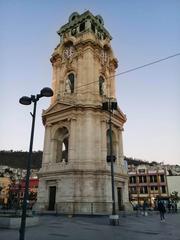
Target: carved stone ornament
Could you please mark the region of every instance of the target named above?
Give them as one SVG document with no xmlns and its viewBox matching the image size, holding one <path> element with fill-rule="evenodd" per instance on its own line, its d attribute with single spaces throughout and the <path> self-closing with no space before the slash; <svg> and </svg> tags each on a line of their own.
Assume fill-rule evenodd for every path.
<svg viewBox="0 0 180 240">
<path fill-rule="evenodd" d="M 75 51 L 74 47 L 72 46 L 68 46 L 70 47 L 66 47 L 63 52 L 63 57 L 65 60 L 68 59 L 72 59 L 74 55 Z"/>
<path fill-rule="evenodd" d="M 105 66 L 104 64 L 101 69 L 101 74 L 104 75 L 105 75 L 107 68 L 106 64 Z"/>
<path fill-rule="evenodd" d="M 103 49 L 102 51 L 101 49 L 101 55 L 100 53 L 101 60 L 101 64 L 103 64 L 103 65 L 107 63 L 108 61 L 108 55 L 107 51 Z"/>
<path fill-rule="evenodd" d="M 99 55 L 99 50 L 96 48 L 94 51 L 94 58 L 96 58 L 100 60 L 101 58 L 100 53 Z"/>
<path fill-rule="evenodd" d="M 54 53 L 50 59 L 50 60 L 53 65 L 56 63 L 60 64 L 60 63 L 62 60 L 61 55 L 60 57 L 59 53 Z"/>
<path fill-rule="evenodd" d="M 83 48 L 82 47 L 78 47 L 77 53 L 77 57 L 83 57 Z"/>
<path fill-rule="evenodd" d="M 66 65 L 67 71 L 70 71 L 72 69 L 72 65 L 71 62 L 72 64 L 72 59 L 67 59 Z"/>
</svg>

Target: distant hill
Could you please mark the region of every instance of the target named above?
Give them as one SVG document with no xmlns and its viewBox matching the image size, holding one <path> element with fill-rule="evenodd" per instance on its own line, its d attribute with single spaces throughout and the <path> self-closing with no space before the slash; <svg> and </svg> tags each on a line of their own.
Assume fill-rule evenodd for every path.
<svg viewBox="0 0 180 240">
<path fill-rule="evenodd" d="M 128 157 L 124 157 L 124 160 L 128 162 L 127 163 L 128 165 L 132 165 L 132 164 L 136 166 L 141 165 L 148 165 L 153 166 L 151 165 L 155 165 L 159 164 L 156 162 L 149 163 L 148 161 L 144 161 L 140 159 L 137 159 Z"/>
<path fill-rule="evenodd" d="M 18 151 L 7 151 L 4 150 L 0 151 L 0 165 L 5 165 L 13 168 L 17 168 L 26 169 L 26 164 L 28 156 L 28 152 Z M 31 168 L 34 169 L 38 169 L 41 167 L 42 161 L 42 151 L 37 151 L 32 153 L 32 157 Z"/>
<path fill-rule="evenodd" d="M 10 151 L 1 150 L 0 153 L 0 165 L 6 165 L 13 168 L 19 168 L 26 169 L 26 163 L 28 156 L 28 152 L 18 151 L 14 151 L 10 150 Z M 42 160 L 42 156 L 43 152 L 41 151 L 35 151 L 32 153 L 32 157 L 31 168 L 33 169 L 37 169 L 41 168 Z M 125 157 L 124 160 L 126 160 L 128 165 L 130 165 L 132 164 L 136 166 L 143 164 L 151 165 L 155 165 L 158 163 L 156 162 L 149 163 L 149 162 L 138 159 L 127 157 Z"/>
</svg>

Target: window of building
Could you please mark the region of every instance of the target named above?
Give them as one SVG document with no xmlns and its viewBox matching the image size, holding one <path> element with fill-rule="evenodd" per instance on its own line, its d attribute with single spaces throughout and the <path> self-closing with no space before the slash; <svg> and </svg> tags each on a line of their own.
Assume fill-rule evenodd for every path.
<svg viewBox="0 0 180 240">
<path fill-rule="evenodd" d="M 139 183 L 140 183 L 144 182 L 142 180 L 142 176 L 139 176 Z"/>
<path fill-rule="evenodd" d="M 150 178 L 150 182 L 152 183 L 156 183 L 157 181 L 157 175 L 151 175 Z"/>
<path fill-rule="evenodd" d="M 147 181 L 147 180 L 146 176 L 139 176 L 139 183 L 146 183 Z"/>
<path fill-rule="evenodd" d="M 74 36 L 75 36 L 77 32 L 76 28 L 73 28 L 71 31 L 71 35 Z"/>
<path fill-rule="evenodd" d="M 136 187 L 130 187 L 130 193 L 132 194 L 136 194 L 137 192 Z"/>
<path fill-rule="evenodd" d="M 130 179 L 130 183 L 136 183 L 136 176 L 131 176 Z"/>
<path fill-rule="evenodd" d="M 91 24 L 91 28 L 94 33 L 95 33 L 95 26 L 92 22 Z"/>
<path fill-rule="evenodd" d="M 105 81 L 103 77 L 101 75 L 99 78 L 99 95 L 101 96 L 105 95 Z"/>
<path fill-rule="evenodd" d="M 85 22 L 83 22 L 80 24 L 79 31 L 81 32 L 85 30 Z"/>
<path fill-rule="evenodd" d="M 63 127 L 63 128 L 58 129 L 55 136 L 55 144 L 56 158 L 56 162 L 63 162 L 67 163 L 68 161 L 68 150 L 69 134 L 67 128 Z"/>
<path fill-rule="evenodd" d="M 24 196 L 24 192 L 20 192 L 20 197 L 23 198 Z"/>
<path fill-rule="evenodd" d="M 165 182 L 165 180 L 164 175 L 160 175 L 160 180 L 161 182 Z"/>
<path fill-rule="evenodd" d="M 147 177 L 145 176 L 143 176 L 143 182 L 146 183 L 147 181 Z"/>
<path fill-rule="evenodd" d="M 164 186 L 162 186 L 162 193 L 166 193 L 166 187 Z"/>
<path fill-rule="evenodd" d="M 66 81 L 65 91 L 68 93 L 74 93 L 74 87 L 75 77 L 73 73 L 70 73 L 67 78 Z"/>
<path fill-rule="evenodd" d="M 143 194 L 147 194 L 148 193 L 147 186 L 143 186 L 141 187 L 140 188 L 140 193 Z"/>
<path fill-rule="evenodd" d="M 72 21 L 76 19 L 77 16 L 73 16 L 71 19 Z"/>
<path fill-rule="evenodd" d="M 158 187 L 156 186 L 151 186 L 151 190 L 152 192 L 156 192 L 158 189 Z"/>
<path fill-rule="evenodd" d="M 141 173 L 145 173 L 145 169 L 139 169 L 138 172 Z"/>
</svg>

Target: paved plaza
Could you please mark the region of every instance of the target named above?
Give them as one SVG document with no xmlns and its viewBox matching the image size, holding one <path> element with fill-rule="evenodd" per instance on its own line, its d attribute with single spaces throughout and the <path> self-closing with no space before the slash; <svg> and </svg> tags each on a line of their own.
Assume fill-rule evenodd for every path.
<svg viewBox="0 0 180 240">
<path fill-rule="evenodd" d="M 113 226 L 109 225 L 109 221 L 108 217 L 104 216 L 96 217 L 78 216 L 74 217 L 60 216 L 40 216 L 40 224 L 34 227 L 30 227 L 26 229 L 26 240 L 102 240 L 168 240 L 180 240 L 180 213 L 176 214 L 166 214 L 166 222 L 160 222 L 159 216 L 158 214 L 154 214 L 147 216 L 135 216 L 137 215 L 120 216 L 120 222 L 119 226 Z M 0 240 L 18 240 L 19 236 L 18 230 L 14 230 L 0 229 Z"/>
</svg>

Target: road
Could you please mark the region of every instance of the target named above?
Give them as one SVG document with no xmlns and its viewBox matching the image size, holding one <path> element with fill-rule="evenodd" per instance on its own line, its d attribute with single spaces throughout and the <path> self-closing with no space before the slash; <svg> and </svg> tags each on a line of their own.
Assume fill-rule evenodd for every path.
<svg viewBox="0 0 180 240">
<path fill-rule="evenodd" d="M 109 225 L 109 218 L 105 216 L 94 217 L 82 216 L 71 217 L 65 216 L 40 216 L 40 224 L 34 227 L 30 227 L 26 229 L 26 240 L 102 240 L 168 240 L 180 240 L 180 213 L 176 214 L 166 214 L 166 222 L 160 222 L 159 214 L 154 214 L 146 216 L 137 216 L 133 215 L 123 216 L 120 217 L 120 224 L 117 226 L 113 226 Z M 18 230 L 12 229 L 0 229 L 0 240 L 19 240 L 19 234 Z"/>
</svg>

